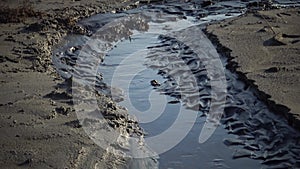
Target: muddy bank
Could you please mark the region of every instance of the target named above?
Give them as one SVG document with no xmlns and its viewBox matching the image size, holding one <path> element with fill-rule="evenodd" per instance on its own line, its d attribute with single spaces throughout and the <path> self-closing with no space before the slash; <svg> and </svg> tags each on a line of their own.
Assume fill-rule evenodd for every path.
<svg viewBox="0 0 300 169">
<path fill-rule="evenodd" d="M 1 122 L 0 127 L 1 132 L 0 143 L 1 151 L 0 156 L 1 160 L 0 164 L 2 168 L 16 168 L 20 167 L 27 168 L 114 168 L 122 166 L 125 164 L 124 160 L 110 154 L 96 145 L 86 134 L 78 121 L 72 105 L 72 97 L 69 89 L 70 85 L 68 81 L 63 80 L 53 69 L 51 61 L 52 49 L 64 37 L 69 33 L 85 34 L 87 30 L 75 24 L 81 19 L 97 13 L 111 12 L 115 12 L 128 9 L 139 6 L 139 1 L 124 1 L 120 0 L 114 1 L 58 1 L 49 0 L 45 1 L 26 1 L 23 4 L 18 1 L 1 1 L 1 19 L 0 39 L 1 43 L 0 48 L 0 69 L 1 73 L 0 78 L 0 110 L 1 114 L 0 119 Z M 100 94 L 97 97 L 102 110 L 106 111 L 106 115 L 113 121 L 112 125 L 121 130 L 127 130 L 126 124 L 134 129 L 135 125 L 123 116 L 115 113 L 119 108 L 107 97 Z M 125 127 L 121 125 L 115 125 L 119 123 L 125 124 Z"/>
<path fill-rule="evenodd" d="M 290 124 L 298 128 L 300 127 L 300 108 L 298 103 L 300 91 L 299 84 L 300 76 L 299 67 L 300 37 L 299 35 L 300 25 L 298 21 L 300 17 L 299 8 L 281 9 L 248 13 L 244 16 L 214 24 L 207 27 L 207 34 L 215 35 L 210 38 L 220 43 L 224 47 L 223 50 L 228 53 L 232 60 L 232 67 L 236 68 L 246 78 L 252 80 L 260 91 L 257 95 L 268 103 L 271 108 L 276 112 L 281 113 L 289 119 Z"/>
</svg>

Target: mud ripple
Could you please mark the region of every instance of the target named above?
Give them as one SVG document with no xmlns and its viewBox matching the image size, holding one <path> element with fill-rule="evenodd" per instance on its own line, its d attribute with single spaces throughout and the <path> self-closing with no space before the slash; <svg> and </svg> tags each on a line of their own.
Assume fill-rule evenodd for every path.
<svg viewBox="0 0 300 169">
<path fill-rule="evenodd" d="M 233 138 L 224 139 L 224 143 L 228 146 L 234 146 L 236 150 L 233 156 L 234 159 L 241 158 L 249 158 L 261 160 L 261 163 L 267 166 L 267 168 L 300 167 L 299 160 L 300 149 L 299 148 L 300 133 L 296 130 L 288 125 L 288 122 L 282 117 L 271 112 L 264 103 L 257 98 L 254 94 L 254 89 L 240 81 L 237 74 L 226 69 L 226 77 L 228 85 L 228 89 L 226 104 L 224 114 L 221 121 L 225 129 L 227 129 L 228 133 L 237 136 Z M 149 47 L 151 50 L 148 55 L 146 65 L 150 68 L 158 70 L 159 74 L 164 76 L 165 80 L 157 89 L 158 91 L 182 100 L 187 108 L 199 110 L 206 115 L 209 111 L 211 100 L 211 90 L 210 81 L 205 68 L 205 60 L 201 60 L 201 53 L 195 53 L 185 44 L 173 38 L 166 36 L 160 36 L 161 44 Z M 182 69 L 184 63 L 187 65 L 197 79 L 197 84 L 190 84 L 188 80 L 180 86 L 177 84 L 175 79 L 188 79 L 188 70 Z M 226 65 L 226 58 L 220 56 L 224 62 Z M 195 96 L 193 93 L 201 93 Z"/>
</svg>

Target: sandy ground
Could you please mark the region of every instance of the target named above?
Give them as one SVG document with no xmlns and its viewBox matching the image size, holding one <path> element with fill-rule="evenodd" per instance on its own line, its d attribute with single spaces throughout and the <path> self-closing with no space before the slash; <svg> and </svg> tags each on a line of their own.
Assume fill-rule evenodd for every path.
<svg viewBox="0 0 300 169">
<path fill-rule="evenodd" d="M 82 18 L 101 12 L 108 12 L 128 9 L 138 6 L 135 0 L 115 0 L 111 1 L 99 0 L 100 1 L 90 0 L 83 1 L 77 0 L 47 0 L 43 1 L 35 0 L 31 0 L 32 5 L 26 6 L 31 10 L 38 13 L 36 16 L 24 17 L 16 23 L 11 23 L 15 21 L 8 21 L 8 23 L 1 23 L 0 36 L 0 131 L 0 165 L 2 169 L 19 168 L 73 168 L 116 168 L 122 166 L 124 161 L 115 157 L 97 146 L 89 138 L 83 130 L 78 121 L 75 113 L 72 107 L 71 96 L 66 90 L 64 80 L 57 75 L 51 65 L 51 52 L 54 46 L 70 31 L 84 34 L 84 30 L 76 26 L 76 22 Z M 14 9 L 21 5 L 21 1 L 8 1 L 0 1 L 1 9 L 9 7 Z M 112 100 L 103 96 L 101 104 L 105 105 Z M 14 10 L 12 10 L 12 15 L 23 15 Z"/>
<path fill-rule="evenodd" d="M 300 129 L 299 119 L 300 121 L 300 107 L 299 103 L 300 99 L 300 56 L 300 8 L 294 8 L 292 9 L 281 9 L 249 13 L 244 16 L 208 26 L 207 31 L 211 34 L 216 35 L 219 42 L 225 47 L 229 48 L 231 51 L 232 62 L 236 62 L 238 66 L 237 70 L 245 74 L 248 79 L 253 80 L 255 85 L 257 85 L 259 90 L 265 93 L 270 97 L 267 101 L 272 109 L 280 113 L 284 113 L 291 123 Z"/>
<path fill-rule="evenodd" d="M 76 115 L 72 106 L 70 93 L 66 91 L 67 84 L 55 72 L 51 64 L 51 56 L 53 47 L 69 32 L 84 33 L 84 29 L 75 25 L 78 20 L 100 12 L 107 12 L 130 9 L 138 5 L 135 0 L 115 0 L 111 1 L 105 0 L 88 0 L 84 1 L 78 0 L 32 0 L 32 10 L 39 13 L 35 16 L 25 17 L 16 23 L 1 23 L 0 36 L 0 131 L 0 166 L 5 169 L 16 168 L 102 168 L 117 168 L 124 165 L 124 161 L 112 155 L 100 148 L 91 141 L 78 122 Z M 231 54 L 240 66 L 238 70 L 247 73 L 247 77 L 254 80 L 261 90 L 271 95 L 273 100 L 290 108 L 292 113 L 300 115 L 300 109 L 297 103 L 299 99 L 299 40 L 299 10 L 295 9 L 292 10 L 281 10 L 258 13 L 213 25 L 208 27 L 208 31 L 218 36 L 222 44 L 233 50 Z M 16 0 L 12 1 L 6 0 L 0 2 L 2 8 L 6 7 L 15 8 L 23 3 Z M 112 100 L 103 96 L 100 102 L 104 106 Z M 279 34 L 276 38 L 274 32 Z"/>
</svg>

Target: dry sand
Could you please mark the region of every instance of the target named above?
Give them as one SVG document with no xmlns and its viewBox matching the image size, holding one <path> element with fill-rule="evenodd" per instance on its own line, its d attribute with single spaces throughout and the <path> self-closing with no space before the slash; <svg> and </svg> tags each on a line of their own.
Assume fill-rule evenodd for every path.
<svg viewBox="0 0 300 169">
<path fill-rule="evenodd" d="M 123 161 L 115 157 L 94 144 L 85 133 L 79 123 L 71 104 L 71 97 L 64 87 L 65 82 L 55 72 L 51 64 L 51 57 L 53 46 L 57 44 L 69 31 L 80 33 L 84 33 L 84 29 L 76 26 L 76 22 L 82 18 L 98 13 L 129 9 L 138 6 L 135 0 L 121 0 L 105 1 L 85 0 L 87 1 L 73 0 L 32 0 L 33 5 L 28 5 L 26 10 L 30 12 L 34 11 L 37 15 L 26 14 L 20 13 L 16 10 L 11 10 L 11 15 L 16 15 L 15 19 L 21 18 L 20 22 L 14 20 L 14 17 L 7 19 L 8 23 L 1 23 L 0 36 L 0 120 L 0 165 L 2 169 L 17 168 L 73 168 L 115 168 L 122 165 Z M 7 7 L 16 9 L 19 5 L 22 5 L 21 1 L 12 1 L 9 0 L 0 2 L 2 12 Z M 104 105 L 112 100 L 103 96 L 101 104 Z M 2 14 L 2 22 L 6 22 L 3 18 L 7 11 Z"/>
<path fill-rule="evenodd" d="M 237 70 L 245 74 L 248 79 L 253 80 L 259 90 L 267 94 L 260 97 L 266 100 L 271 108 L 280 113 L 282 113 L 289 119 L 291 124 L 299 128 L 300 112 L 300 62 L 300 8 L 292 8 L 290 9 L 279 9 L 267 11 L 252 12 L 240 17 L 208 26 L 207 31 L 211 34 L 216 35 L 218 40 L 222 46 L 229 48 L 231 51 L 232 62 L 236 62 L 238 66 Z M 268 95 L 270 95 L 268 100 Z"/>
</svg>

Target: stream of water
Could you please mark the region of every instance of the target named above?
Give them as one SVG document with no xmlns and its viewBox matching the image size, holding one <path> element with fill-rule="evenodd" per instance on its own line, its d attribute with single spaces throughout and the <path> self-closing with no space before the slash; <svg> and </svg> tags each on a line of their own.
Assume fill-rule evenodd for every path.
<svg viewBox="0 0 300 169">
<path fill-rule="evenodd" d="M 159 168 L 163 169 L 206 168 L 300 168 L 300 132 L 289 126 L 286 119 L 270 111 L 265 104 L 255 96 L 256 89 L 249 86 L 240 80 L 237 74 L 226 69 L 227 58 L 219 54 L 201 30 L 204 24 L 210 22 L 240 15 L 246 10 L 246 5 L 253 1 L 244 2 L 228 1 L 220 2 L 207 8 L 200 8 L 201 1 L 193 1 L 193 3 L 172 3 L 161 5 L 152 5 L 122 13 L 114 14 L 103 14 L 94 16 L 81 22 L 81 24 L 90 29 L 92 36 L 70 36 L 66 44 L 54 58 L 59 72 L 64 78 L 70 78 L 74 72 L 83 74 L 91 70 L 101 75 L 101 82 L 114 87 L 114 92 L 110 90 L 112 97 L 132 115 L 137 119 L 140 125 L 146 133 L 143 137 L 144 143 L 157 155 L 152 158 L 145 157 L 134 161 L 130 164 L 128 168 Z M 73 69 L 75 63 L 82 65 L 80 69 Z M 61 63 L 62 58 L 69 58 L 68 62 Z M 159 160 L 150 162 L 154 158 Z M 85 81 L 90 81 L 87 76 Z M 289 2 L 285 5 L 293 3 Z"/>
</svg>

